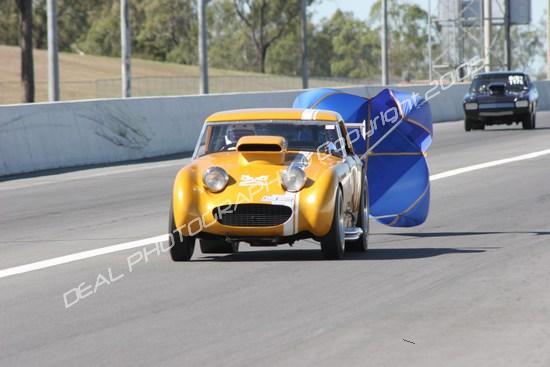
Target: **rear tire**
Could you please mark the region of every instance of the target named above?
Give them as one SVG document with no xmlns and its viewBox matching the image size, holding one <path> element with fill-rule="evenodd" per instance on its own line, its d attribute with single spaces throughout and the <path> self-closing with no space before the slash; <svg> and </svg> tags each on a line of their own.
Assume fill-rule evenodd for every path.
<svg viewBox="0 0 550 367">
<path fill-rule="evenodd" d="M 225 253 L 237 253 L 239 249 L 239 243 L 230 243 L 223 240 L 209 239 L 200 239 L 199 242 L 202 254 Z"/>
<path fill-rule="evenodd" d="M 321 240 L 321 247 L 324 258 L 328 260 L 338 260 L 343 258 L 345 246 L 345 237 L 344 218 L 342 192 L 340 188 L 338 188 L 336 195 L 333 218 L 330 230 Z"/>
<path fill-rule="evenodd" d="M 169 221 L 169 237 L 170 253 L 172 260 L 176 262 L 189 261 L 194 253 L 195 243 L 195 237 L 182 236 L 180 231 L 176 227 L 174 222 L 173 213 L 173 207 L 172 202 L 170 206 Z"/>
<path fill-rule="evenodd" d="M 357 218 L 357 222 L 356 226 L 362 229 L 363 232 L 359 239 L 353 241 L 349 241 L 345 243 L 345 248 L 347 252 L 366 252 L 368 249 L 369 223 L 369 212 L 368 189 L 367 180 L 365 175 L 363 171 L 363 178 L 361 196 L 361 203 L 358 214 Z"/>
</svg>

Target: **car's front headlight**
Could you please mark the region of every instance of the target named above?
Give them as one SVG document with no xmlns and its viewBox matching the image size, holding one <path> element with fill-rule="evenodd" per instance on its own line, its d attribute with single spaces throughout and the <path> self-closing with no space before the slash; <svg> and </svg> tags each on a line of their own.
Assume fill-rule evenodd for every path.
<svg viewBox="0 0 550 367">
<path fill-rule="evenodd" d="M 206 170 L 203 175 L 203 182 L 206 187 L 211 191 L 215 193 L 222 191 L 226 187 L 229 177 L 223 168 L 214 166 Z"/>
<path fill-rule="evenodd" d="M 465 107 L 466 110 L 477 110 L 478 108 L 478 103 L 465 103 L 464 107 Z"/>
<path fill-rule="evenodd" d="M 302 189 L 306 182 L 307 178 L 305 172 L 301 168 L 294 166 L 290 166 L 285 170 L 281 171 L 281 178 L 282 184 L 285 189 L 290 192 L 296 192 Z"/>
<path fill-rule="evenodd" d="M 515 102 L 516 109 L 517 108 L 525 108 L 529 107 L 529 101 L 527 100 L 519 100 Z"/>
</svg>

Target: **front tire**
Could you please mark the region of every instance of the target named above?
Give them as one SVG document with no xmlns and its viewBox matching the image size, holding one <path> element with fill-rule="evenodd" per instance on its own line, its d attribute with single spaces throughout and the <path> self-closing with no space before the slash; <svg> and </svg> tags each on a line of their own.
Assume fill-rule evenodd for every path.
<svg viewBox="0 0 550 367">
<path fill-rule="evenodd" d="M 522 121 L 522 125 L 523 129 L 528 130 L 535 129 L 536 125 L 536 115 L 535 113 L 531 113 L 524 117 L 524 118 Z"/>
<path fill-rule="evenodd" d="M 466 132 L 467 132 L 471 131 L 473 127 L 473 123 L 471 119 L 465 118 L 464 123 L 464 127 Z"/>
<path fill-rule="evenodd" d="M 193 237 L 183 236 L 180 231 L 176 227 L 174 222 L 173 213 L 173 206 L 171 203 L 170 207 L 169 222 L 169 235 L 170 253 L 172 260 L 176 262 L 189 261 L 194 253 L 195 243 L 195 238 Z"/>
<path fill-rule="evenodd" d="M 321 247 L 324 258 L 328 260 L 338 260 L 343 258 L 345 246 L 345 236 L 343 204 L 342 192 L 340 188 L 338 188 L 336 196 L 333 219 L 329 232 L 321 240 Z"/>
<path fill-rule="evenodd" d="M 363 232 L 359 239 L 352 241 L 346 242 L 345 248 L 347 252 L 366 252 L 368 249 L 369 223 L 369 212 L 368 189 L 367 180 L 365 175 L 363 171 L 363 179 L 361 197 L 361 202 L 358 214 L 357 221 L 357 227 L 361 228 Z"/>
</svg>

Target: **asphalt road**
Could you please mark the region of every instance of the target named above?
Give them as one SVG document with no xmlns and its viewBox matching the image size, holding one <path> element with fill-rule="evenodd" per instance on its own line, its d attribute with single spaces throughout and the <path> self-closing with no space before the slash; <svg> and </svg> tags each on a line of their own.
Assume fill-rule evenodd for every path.
<svg viewBox="0 0 550 367">
<path fill-rule="evenodd" d="M 0 366 L 299 366 L 550 366 L 550 154 L 541 157 L 491 167 L 433 181 L 431 215 L 425 226 L 397 230 L 374 224 L 368 255 L 349 255 L 345 261 L 322 261 L 318 246 L 311 240 L 267 250 L 241 246 L 242 253 L 207 257 L 199 252 L 192 263 L 172 263 L 167 254 L 144 256 L 142 247 L 0 278 Z M 173 177 L 185 159 L 87 170 L 0 182 L 0 271 L 7 268 L 166 233 L 169 196 Z M 507 127 L 464 133 L 461 122 L 437 124 L 435 128 L 435 141 L 428 157 L 432 174 L 471 165 L 550 149 L 550 113 L 538 113 L 538 130 L 530 131 Z M 63 294 L 80 285 L 90 295 L 66 309 Z M 130 272 L 127 260 L 140 258 Z"/>
</svg>

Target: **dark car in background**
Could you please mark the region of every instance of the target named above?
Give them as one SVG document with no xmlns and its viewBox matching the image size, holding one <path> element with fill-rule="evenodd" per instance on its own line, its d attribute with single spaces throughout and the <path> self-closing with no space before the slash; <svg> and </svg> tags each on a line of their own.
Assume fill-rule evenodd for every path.
<svg viewBox="0 0 550 367">
<path fill-rule="evenodd" d="M 483 129 L 488 125 L 520 123 L 524 129 L 534 129 L 536 124 L 536 111 L 538 96 L 537 90 L 527 74 L 519 72 L 490 72 L 488 73 L 480 73 L 473 78 L 469 91 L 465 96 L 463 105 L 465 114 L 465 130 L 469 131 L 473 129 Z"/>
</svg>

